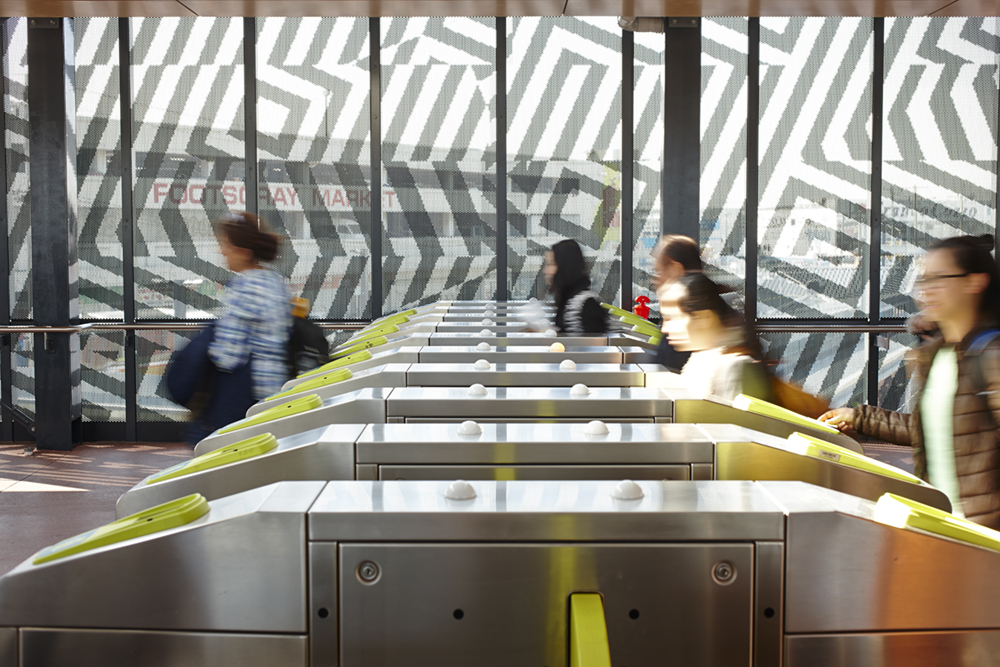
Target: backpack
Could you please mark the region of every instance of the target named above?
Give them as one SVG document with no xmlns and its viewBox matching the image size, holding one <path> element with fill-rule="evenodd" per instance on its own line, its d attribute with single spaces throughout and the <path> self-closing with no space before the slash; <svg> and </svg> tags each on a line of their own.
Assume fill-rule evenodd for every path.
<svg viewBox="0 0 1000 667">
<path fill-rule="evenodd" d="M 289 363 L 289 378 L 293 379 L 301 373 L 318 367 L 329 362 L 329 344 L 321 327 L 314 323 L 301 317 L 293 317 L 292 329 L 286 346 L 287 356 Z"/>
</svg>

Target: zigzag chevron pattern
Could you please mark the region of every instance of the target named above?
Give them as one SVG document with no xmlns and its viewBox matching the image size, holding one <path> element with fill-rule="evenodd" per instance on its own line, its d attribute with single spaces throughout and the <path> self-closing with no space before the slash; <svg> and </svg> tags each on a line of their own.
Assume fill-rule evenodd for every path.
<svg viewBox="0 0 1000 667">
<path fill-rule="evenodd" d="M 32 317 L 31 294 L 31 253 L 30 208 L 27 196 L 29 185 L 28 117 L 27 102 L 27 19 L 7 19 L 2 32 L 5 56 L 3 63 L 4 89 L 3 109 L 6 126 L 5 139 L 7 179 L 7 231 L 9 244 L 11 317 L 15 319 L 28 319 Z M 21 335 L 12 340 L 12 402 L 30 414 L 34 414 L 34 373 L 30 358 L 30 336 Z"/>
<path fill-rule="evenodd" d="M 135 265 L 138 318 L 205 317 L 218 311 L 221 283 L 228 280 L 210 222 L 228 209 L 225 188 L 244 179 L 244 98 L 242 46 L 243 26 L 241 19 L 133 19 L 132 24 L 132 76 L 135 167 L 134 199 L 136 212 Z M 233 197 L 233 208 L 241 208 Z"/>
<path fill-rule="evenodd" d="M 229 19 L 139 19 L 132 21 L 138 315 L 147 318 L 200 317 L 215 313 L 225 278 L 209 220 L 257 195 L 262 213 L 292 240 L 280 267 L 314 304 L 314 316 L 367 318 L 371 313 L 368 90 L 368 25 L 365 19 L 258 19 L 258 194 L 244 191 L 242 22 Z M 871 21 L 858 19 L 763 19 L 761 23 L 760 188 L 760 313 L 769 317 L 863 317 L 868 309 Z M 492 298 L 495 281 L 495 31 L 493 19 L 383 19 L 381 23 L 384 269 L 384 312 L 445 298 Z M 541 262 L 544 249 L 564 236 L 578 239 L 594 264 L 595 286 L 607 300 L 618 300 L 620 198 L 621 34 L 613 19 L 508 19 L 508 276 L 513 298 L 542 295 Z M 988 19 L 886 19 L 881 315 L 896 318 L 913 312 L 914 261 L 935 238 L 994 230 L 999 20 Z M 86 317 L 121 317 L 121 280 L 117 21 L 82 18 L 76 21 L 80 206 L 81 309 Z M 702 243 L 711 265 L 737 286 L 744 278 L 746 83 L 746 21 L 738 18 L 703 21 L 702 178 Z M 5 98 L 12 317 L 31 318 L 30 221 L 27 193 L 26 24 L 14 18 L 5 22 Z M 662 145 L 661 34 L 636 36 L 635 113 L 635 294 L 648 290 L 648 252 L 658 229 L 659 152 Z M 767 337 L 784 373 L 839 403 L 865 399 L 863 336 L 787 335 Z M 82 343 L 87 418 L 117 419 L 123 388 L 112 382 L 121 342 L 115 335 L 89 334 Z M 146 334 L 139 355 L 142 419 L 173 418 L 157 393 L 162 365 L 176 341 Z M 880 354 L 879 403 L 903 407 L 907 398 L 900 361 L 909 338 L 895 335 Z M 29 339 L 23 336 L 15 346 L 14 400 L 29 410 L 33 388 Z"/>
<path fill-rule="evenodd" d="M 32 318 L 30 269 L 31 259 L 30 210 L 27 199 L 29 180 L 27 85 L 27 20 L 19 18 L 11 18 L 6 21 L 3 37 L 6 56 L 3 63 L 4 89 L 4 109 L 7 135 L 5 141 L 7 160 L 7 216 L 11 270 L 10 283 L 11 317 L 15 319 L 28 319 Z"/>
<path fill-rule="evenodd" d="M 513 299 L 545 295 L 541 270 L 544 250 L 565 237 L 577 239 L 592 266 L 593 289 L 607 302 L 620 302 L 621 193 L 621 31 L 614 18 L 562 18 L 508 18 L 507 92 L 508 114 L 507 134 L 509 255 L 509 283 Z"/>
<path fill-rule="evenodd" d="M 496 118 L 495 21 L 491 18 L 450 18 L 394 18 L 381 20 L 382 142 L 383 182 L 395 197 L 384 197 L 383 270 L 384 312 L 390 312 L 443 299 L 493 299 L 496 285 Z"/>
<path fill-rule="evenodd" d="M 260 181 L 259 205 L 261 214 L 289 238 L 277 267 L 288 277 L 293 291 L 311 300 L 313 317 L 363 319 L 371 317 L 371 211 L 367 199 L 371 181 L 369 102 L 369 34 L 367 18 L 257 19 L 258 99 L 258 153 Z"/>
<path fill-rule="evenodd" d="M 758 311 L 761 317 L 864 317 L 867 310 L 869 216 L 871 160 L 870 136 L 864 129 L 871 119 L 872 19 L 761 19 L 758 228 L 759 232 Z M 783 362 L 780 371 L 841 405 L 865 399 L 866 384 L 864 339 L 859 335 L 771 337 L 777 348 L 769 353 Z"/>
<path fill-rule="evenodd" d="M 955 235 L 993 233 L 996 225 L 995 199 L 996 183 L 997 72 L 1000 61 L 1000 22 L 995 18 L 961 19 L 886 19 L 885 120 L 883 124 L 883 240 L 881 314 L 890 317 L 904 317 L 913 313 L 912 284 L 917 268 L 914 258 L 937 239 Z"/>
</svg>

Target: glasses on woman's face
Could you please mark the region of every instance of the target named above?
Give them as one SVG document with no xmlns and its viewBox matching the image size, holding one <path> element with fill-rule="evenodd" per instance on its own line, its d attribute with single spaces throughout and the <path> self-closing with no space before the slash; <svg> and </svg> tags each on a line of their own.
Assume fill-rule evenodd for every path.
<svg viewBox="0 0 1000 667">
<path fill-rule="evenodd" d="M 924 275 L 917 278 L 914 284 L 915 288 L 919 290 L 938 289 L 944 286 L 947 279 L 966 277 L 969 273 L 962 273 L 958 274 L 930 275 Z"/>
</svg>

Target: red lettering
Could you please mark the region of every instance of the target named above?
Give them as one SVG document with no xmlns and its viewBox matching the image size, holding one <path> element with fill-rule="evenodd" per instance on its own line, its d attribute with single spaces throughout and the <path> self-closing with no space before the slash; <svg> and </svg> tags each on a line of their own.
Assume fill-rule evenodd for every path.
<svg viewBox="0 0 1000 667">
<path fill-rule="evenodd" d="M 395 194 L 394 191 L 384 191 L 384 195 L 388 198 L 388 201 L 387 206 L 390 207 L 392 206 L 392 198 Z"/>
<path fill-rule="evenodd" d="M 238 200 L 241 205 L 246 205 L 246 190 L 245 186 L 241 186 L 239 190 L 239 195 Z"/>
<path fill-rule="evenodd" d="M 168 191 L 168 187 L 166 184 L 158 183 L 154 183 L 154 203 L 159 203 L 162 197 L 166 195 Z"/>
<path fill-rule="evenodd" d="M 284 188 L 279 187 L 275 190 L 274 197 L 274 203 L 276 204 L 280 203 L 287 204 L 284 192 Z M 266 195 L 266 189 L 264 189 Z"/>
<path fill-rule="evenodd" d="M 295 189 L 292 187 L 287 188 L 290 197 L 290 201 L 291 205 L 295 206 L 296 194 Z"/>
<path fill-rule="evenodd" d="M 339 202 L 340 205 L 345 206 L 347 205 L 343 195 L 344 194 L 342 190 L 338 188 L 334 192 L 333 200 L 332 204 L 336 204 Z"/>
<path fill-rule="evenodd" d="M 361 197 L 361 206 L 364 208 L 370 208 L 370 191 L 366 189 L 360 191 Z"/>
<path fill-rule="evenodd" d="M 358 190 L 347 190 L 347 197 L 348 201 L 351 205 L 356 207 L 358 204 Z"/>
<path fill-rule="evenodd" d="M 187 189 L 181 185 L 173 185 L 170 189 L 168 198 L 173 203 L 179 204 L 187 202 Z M 175 192 L 179 189 L 181 193 L 179 196 L 175 196 Z"/>
<path fill-rule="evenodd" d="M 204 190 L 205 190 L 204 186 L 196 185 L 191 185 L 188 189 L 188 198 L 190 202 L 195 203 L 204 203 Z M 195 192 L 196 189 L 200 189 L 202 191 L 202 195 L 201 199 L 196 199 Z"/>
<path fill-rule="evenodd" d="M 323 202 L 323 196 L 322 191 L 318 188 L 314 188 L 312 191 L 312 205 L 317 206 Z"/>
<path fill-rule="evenodd" d="M 235 186 L 224 186 L 222 190 L 226 204 L 231 206 L 236 204 L 238 200 Z"/>
</svg>

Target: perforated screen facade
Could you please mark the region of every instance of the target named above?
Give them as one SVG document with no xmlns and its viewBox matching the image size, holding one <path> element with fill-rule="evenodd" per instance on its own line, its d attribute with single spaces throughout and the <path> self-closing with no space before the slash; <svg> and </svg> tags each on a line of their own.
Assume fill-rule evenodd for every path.
<svg viewBox="0 0 1000 667">
<path fill-rule="evenodd" d="M 359 321 L 441 299 L 492 299 L 503 289 L 514 299 L 546 296 L 541 269 L 545 250 L 564 237 L 580 242 L 603 300 L 620 305 L 623 281 L 634 295 L 651 295 L 651 250 L 660 232 L 667 35 L 635 32 L 633 62 L 623 63 L 623 33 L 614 17 L 601 18 L 151 18 L 130 20 L 124 45 L 117 18 L 75 20 L 80 314 L 83 321 L 121 321 L 132 306 L 136 323 L 187 323 L 217 317 L 228 278 L 211 222 L 228 209 L 256 209 L 286 240 L 274 268 L 287 278 L 291 292 L 310 299 L 312 319 Z M 738 289 L 755 286 L 757 316 L 773 324 L 899 322 L 916 311 L 913 288 L 920 257 L 934 240 L 957 234 L 993 233 L 997 227 L 997 124 L 1000 23 L 996 18 L 884 19 L 884 49 L 875 49 L 876 20 L 856 18 L 736 18 L 701 20 L 699 240 L 711 276 Z M 782 374 L 839 404 L 868 400 L 896 409 L 908 405 L 902 358 L 915 341 L 894 333 L 874 349 L 868 334 L 769 333 L 765 338 Z M 90 332 L 80 339 L 85 420 L 122 421 L 129 405 L 145 423 L 185 418 L 163 391 L 162 374 L 170 355 L 191 333 L 145 329 L 130 346 L 122 332 Z M 31 322 L 31 243 L 27 94 L 27 24 L 22 18 L 2 21 L 9 321 Z M 33 338 L 19 334 L 9 348 L 12 381 L 3 394 L 28 412 L 34 409 Z M 623 140 L 632 146 L 632 234 L 623 228 Z M 882 185 L 880 256 L 872 258 L 872 178 Z M 625 76 L 631 76 L 633 123 L 623 124 Z M 749 108 L 751 71 L 760 74 L 757 110 Z M 756 238 L 746 241 L 748 212 L 756 211 Z M 632 266 L 622 266 L 623 233 L 633 252 Z M 877 129 L 872 110 L 877 90 L 884 102 Z M 872 140 L 880 141 L 882 161 L 873 165 Z M 876 82 L 876 52 L 883 54 L 884 75 Z M 748 171 L 756 170 L 756 190 L 747 193 Z M 757 136 L 757 155 L 746 155 L 750 135 Z M 130 95 L 122 100 L 123 74 L 128 73 Z M 878 284 L 871 279 L 870 261 L 878 261 Z M 136 381 L 133 396 L 125 388 L 128 374 Z M 131 165 L 121 158 L 128 139 Z"/>
</svg>

